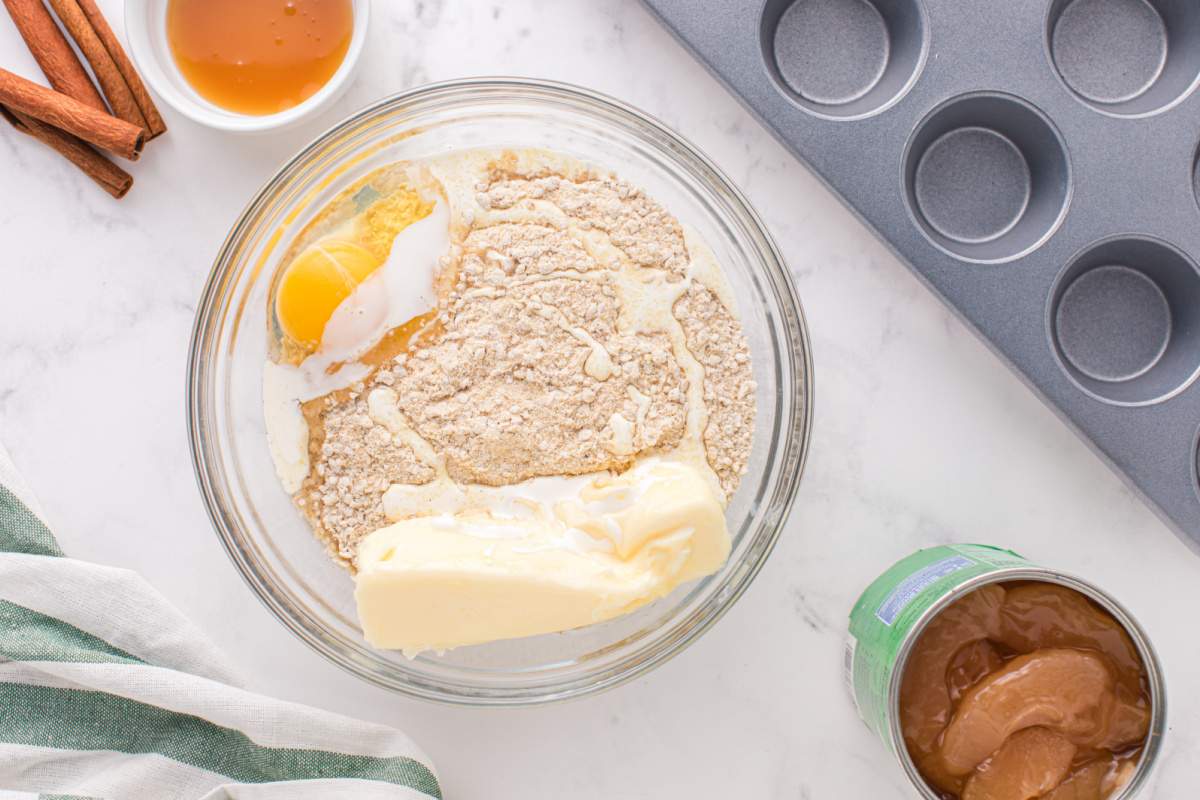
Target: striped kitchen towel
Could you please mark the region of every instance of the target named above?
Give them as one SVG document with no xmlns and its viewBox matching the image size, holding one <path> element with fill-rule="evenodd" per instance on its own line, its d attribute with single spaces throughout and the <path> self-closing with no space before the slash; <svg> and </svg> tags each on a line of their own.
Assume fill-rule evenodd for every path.
<svg viewBox="0 0 1200 800">
<path fill-rule="evenodd" d="M 106 800 L 213 800 L 231 798 L 314 800 L 441 797 L 438 780 L 427 758 L 401 732 L 239 690 L 234 673 L 209 641 L 138 576 L 128 571 L 65 558 L 5 451 L 0 446 L 0 799 L 102 798 Z"/>
</svg>

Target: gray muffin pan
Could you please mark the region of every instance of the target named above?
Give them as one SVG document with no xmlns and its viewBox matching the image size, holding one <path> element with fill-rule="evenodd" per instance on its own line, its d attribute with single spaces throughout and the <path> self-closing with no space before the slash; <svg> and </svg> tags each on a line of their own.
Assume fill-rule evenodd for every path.
<svg viewBox="0 0 1200 800">
<path fill-rule="evenodd" d="M 946 301 L 1199 552 L 1200 494 L 1197 445 L 1200 423 L 1200 111 L 1200 0 L 643 0 L 671 30 Z"/>
</svg>

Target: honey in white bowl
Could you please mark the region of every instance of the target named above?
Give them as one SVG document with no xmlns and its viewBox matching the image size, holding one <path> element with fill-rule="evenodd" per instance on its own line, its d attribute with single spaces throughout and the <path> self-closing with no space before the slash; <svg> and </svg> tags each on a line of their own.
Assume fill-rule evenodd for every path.
<svg viewBox="0 0 1200 800">
<path fill-rule="evenodd" d="M 268 115 L 284 111 L 306 101 L 334 76 L 347 54 L 353 31 L 352 0 L 170 0 L 167 10 L 167 37 L 175 63 L 191 87 L 208 101 L 226 110 L 249 115 Z"/>
</svg>

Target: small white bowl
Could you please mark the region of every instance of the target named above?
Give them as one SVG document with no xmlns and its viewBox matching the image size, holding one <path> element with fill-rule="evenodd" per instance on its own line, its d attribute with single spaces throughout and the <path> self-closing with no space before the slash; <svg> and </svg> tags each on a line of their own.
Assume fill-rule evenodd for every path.
<svg viewBox="0 0 1200 800">
<path fill-rule="evenodd" d="M 348 50 L 339 68 L 324 86 L 305 101 L 282 112 L 266 115 L 250 115 L 228 110 L 214 104 L 195 91 L 178 69 L 167 42 L 166 27 L 167 0 L 125 0 L 126 35 L 136 68 L 155 93 L 177 111 L 196 122 L 217 129 L 242 133 L 250 133 L 281 129 L 293 125 L 322 111 L 338 98 L 348 85 L 362 53 L 369 21 L 370 0 L 352 0 L 354 18 L 352 36 Z"/>
</svg>

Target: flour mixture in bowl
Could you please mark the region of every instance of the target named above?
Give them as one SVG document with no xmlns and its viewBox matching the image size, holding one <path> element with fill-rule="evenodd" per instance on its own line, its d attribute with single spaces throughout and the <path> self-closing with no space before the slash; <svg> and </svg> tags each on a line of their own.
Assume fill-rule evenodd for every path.
<svg viewBox="0 0 1200 800">
<path fill-rule="evenodd" d="M 337 196 L 300 235 L 283 259 L 269 294 L 270 356 L 263 373 L 268 440 L 281 481 L 331 554 L 354 575 L 360 622 L 371 645 L 408 654 L 570 629 L 625 614 L 723 566 L 731 550 L 724 509 L 745 471 L 754 433 L 755 393 L 749 351 L 726 279 L 708 248 L 651 198 L 610 173 L 545 150 L 473 151 L 381 167 Z"/>
</svg>

